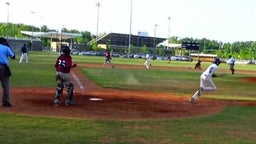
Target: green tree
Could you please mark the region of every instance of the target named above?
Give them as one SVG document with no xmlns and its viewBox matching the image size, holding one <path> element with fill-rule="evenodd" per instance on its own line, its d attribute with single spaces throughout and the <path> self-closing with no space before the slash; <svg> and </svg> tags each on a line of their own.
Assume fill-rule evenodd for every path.
<svg viewBox="0 0 256 144">
<path fill-rule="evenodd" d="M 148 53 L 148 49 L 146 45 L 143 45 L 140 50 L 141 53 Z"/>
<path fill-rule="evenodd" d="M 134 54 L 136 51 L 134 46 L 132 45 L 130 45 L 130 54 Z"/>
</svg>

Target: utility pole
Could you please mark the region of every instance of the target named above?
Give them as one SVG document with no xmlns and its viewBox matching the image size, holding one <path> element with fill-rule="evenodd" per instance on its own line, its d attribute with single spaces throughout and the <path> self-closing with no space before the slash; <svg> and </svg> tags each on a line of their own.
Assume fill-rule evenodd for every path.
<svg viewBox="0 0 256 144">
<path fill-rule="evenodd" d="M 8 2 L 4 3 L 8 6 L 7 9 L 7 17 L 6 30 L 6 37 L 8 37 L 9 33 L 8 34 L 9 28 L 9 7 L 10 3 Z"/>
<path fill-rule="evenodd" d="M 97 24 L 96 37 L 96 43 L 98 39 L 98 35 L 99 21 L 99 11 L 100 3 L 98 2 L 96 2 L 96 5 L 98 9 L 97 10 Z"/>
<path fill-rule="evenodd" d="M 128 58 L 130 58 L 130 57 L 131 49 L 130 51 L 131 47 L 131 36 L 132 22 L 132 10 L 133 0 L 131 0 L 130 13 L 130 26 L 129 37 L 129 41 L 128 54 Z"/>
</svg>

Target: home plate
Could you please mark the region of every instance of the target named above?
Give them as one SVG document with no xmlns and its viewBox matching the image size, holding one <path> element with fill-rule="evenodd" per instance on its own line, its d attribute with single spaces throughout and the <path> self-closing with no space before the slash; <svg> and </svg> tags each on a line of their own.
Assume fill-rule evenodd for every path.
<svg viewBox="0 0 256 144">
<path fill-rule="evenodd" d="M 102 101 L 104 99 L 98 98 L 90 98 L 90 101 Z"/>
</svg>

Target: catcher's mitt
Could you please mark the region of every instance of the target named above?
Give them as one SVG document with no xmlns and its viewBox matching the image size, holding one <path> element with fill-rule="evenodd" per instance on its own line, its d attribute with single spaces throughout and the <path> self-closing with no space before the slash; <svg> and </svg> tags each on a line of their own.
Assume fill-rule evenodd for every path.
<svg viewBox="0 0 256 144">
<path fill-rule="evenodd" d="M 73 64 L 72 67 L 77 67 L 77 64 Z"/>
</svg>

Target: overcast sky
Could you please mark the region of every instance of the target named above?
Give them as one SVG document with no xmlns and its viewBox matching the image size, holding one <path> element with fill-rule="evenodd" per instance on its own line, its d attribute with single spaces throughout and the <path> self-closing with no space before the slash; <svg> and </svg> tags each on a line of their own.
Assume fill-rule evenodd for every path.
<svg viewBox="0 0 256 144">
<path fill-rule="evenodd" d="M 75 29 L 81 31 L 88 31 L 93 34 L 97 34 L 97 21 L 98 7 L 96 6 L 96 2 L 100 3 L 99 11 L 98 32 L 99 33 L 107 32 L 106 33 L 112 32 L 129 34 L 130 30 L 130 23 L 131 1 L 133 1 L 132 8 L 132 20 L 131 33 L 137 35 L 138 31 L 148 32 L 148 36 L 154 36 L 166 38 L 169 36 L 177 36 L 182 38 L 187 37 L 200 38 L 198 39 L 204 38 L 226 42 L 245 41 L 256 41 L 256 0 L 73 0 L 69 1 L 49 0 L 0 0 L 0 22 L 8 22 L 8 11 L 9 13 L 9 22 L 14 23 L 22 23 L 39 27 L 46 24 L 48 28 L 59 30 L 63 27 L 70 29 Z M 6 1 L 11 4 L 7 6 Z M 168 19 L 170 16 L 170 22 Z"/>
</svg>

